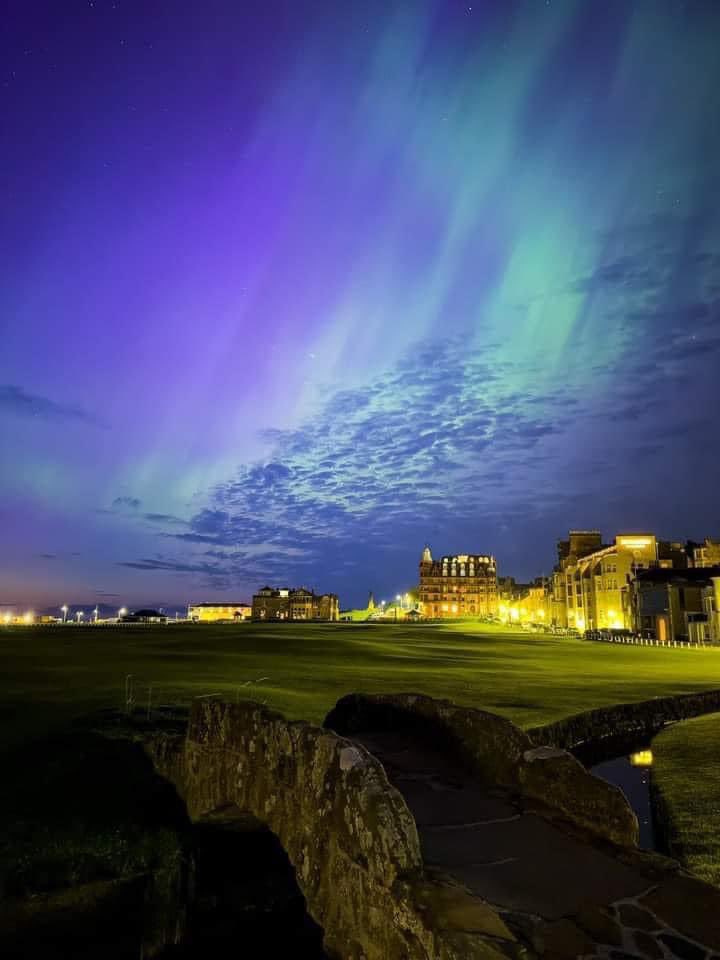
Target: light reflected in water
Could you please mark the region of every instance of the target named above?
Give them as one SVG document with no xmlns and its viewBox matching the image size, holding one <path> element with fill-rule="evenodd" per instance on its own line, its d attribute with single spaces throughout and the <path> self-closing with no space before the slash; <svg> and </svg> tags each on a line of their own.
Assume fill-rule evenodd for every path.
<svg viewBox="0 0 720 960">
<path fill-rule="evenodd" d="M 632 766 L 639 767 L 650 767 L 653 763 L 653 754 L 651 749 L 645 749 L 640 751 L 630 754 L 629 761 Z"/>
</svg>

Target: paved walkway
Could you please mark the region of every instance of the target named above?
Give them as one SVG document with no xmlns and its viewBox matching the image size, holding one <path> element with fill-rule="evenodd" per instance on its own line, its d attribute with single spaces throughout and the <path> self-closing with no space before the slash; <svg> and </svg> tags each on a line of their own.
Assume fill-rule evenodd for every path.
<svg viewBox="0 0 720 960">
<path fill-rule="evenodd" d="M 479 782 L 448 753 L 435 748 L 409 732 L 371 732 L 352 735 L 383 763 L 390 781 L 400 790 L 416 820 L 426 867 L 450 876 L 498 909 L 515 934 L 539 955 L 560 960 L 587 957 L 615 960 L 720 960 L 720 892 L 687 876 L 652 866 L 651 858 L 631 857 L 625 863 L 608 850 L 570 833 L 527 808 L 508 792 Z"/>
</svg>

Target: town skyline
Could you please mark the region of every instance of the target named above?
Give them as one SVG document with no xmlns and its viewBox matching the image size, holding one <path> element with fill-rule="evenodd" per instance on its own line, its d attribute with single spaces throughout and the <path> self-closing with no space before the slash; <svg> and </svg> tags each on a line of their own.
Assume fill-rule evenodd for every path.
<svg viewBox="0 0 720 960">
<path fill-rule="evenodd" d="M 330 585 L 309 572 L 307 582 L 296 583 L 287 578 L 281 578 L 272 583 L 254 583 L 244 590 L 231 588 L 223 593 L 193 589 L 182 599 L 160 600 L 151 596 L 134 598 L 118 593 L 84 599 L 63 597 L 56 597 L 48 602 L 38 601 L 39 593 L 28 593 L 24 599 L 12 600 L 0 597 L 0 620 L 11 611 L 18 619 L 28 612 L 56 615 L 58 610 L 63 610 L 72 620 L 72 614 L 82 608 L 83 614 L 99 610 L 103 616 L 114 616 L 119 611 L 129 612 L 134 608 L 147 607 L 165 611 L 169 614 L 187 611 L 191 605 L 218 603 L 248 604 L 251 597 L 264 587 L 312 588 L 318 585 L 339 596 L 341 605 L 347 609 L 363 607 L 369 595 L 373 596 L 378 604 L 393 604 L 396 598 L 418 590 L 419 579 L 404 568 L 391 582 L 383 584 L 379 590 L 377 584 L 357 585 L 343 596 L 331 589 Z M 596 535 L 598 548 L 611 546 L 617 539 L 649 536 L 659 547 L 664 547 L 668 553 L 679 551 L 687 556 L 692 567 L 693 548 L 709 543 L 712 559 L 703 565 L 720 564 L 720 539 L 710 536 L 699 538 L 664 538 L 647 529 L 629 528 L 612 533 L 605 540 L 602 531 L 595 527 L 568 528 L 567 535 Z M 518 575 L 517 571 L 505 569 L 497 555 L 490 551 L 484 551 L 494 563 L 493 569 L 498 581 L 511 580 L 522 586 L 529 586 L 540 581 L 552 582 L 553 574 L 562 567 L 562 556 L 566 533 L 553 541 L 553 562 L 545 569 L 533 572 L 526 576 Z M 459 550 L 435 551 L 431 555 L 436 560 L 459 555 Z M 426 541 L 418 556 L 424 559 L 431 545 Z M 474 549 L 466 552 L 478 556 Z"/>
</svg>

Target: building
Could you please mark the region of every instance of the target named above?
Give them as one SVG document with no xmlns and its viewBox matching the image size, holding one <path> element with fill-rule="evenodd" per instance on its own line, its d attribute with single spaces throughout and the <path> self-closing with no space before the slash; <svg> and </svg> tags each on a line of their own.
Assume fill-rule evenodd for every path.
<svg viewBox="0 0 720 960">
<path fill-rule="evenodd" d="M 508 605 L 512 605 L 526 595 L 530 585 L 523 583 L 518 583 L 514 577 L 511 576 L 497 577 L 497 588 L 498 602 Z"/>
<path fill-rule="evenodd" d="M 546 586 L 545 599 L 546 623 L 561 628 L 567 628 L 570 624 L 568 618 L 568 595 L 566 570 L 575 566 L 583 558 L 603 548 L 600 530 L 571 530 L 567 540 L 558 540 L 557 545 L 557 563 Z"/>
<path fill-rule="evenodd" d="M 704 568 L 720 566 L 720 540 L 706 537 L 702 543 L 697 543 L 689 540 L 686 547 L 690 566 L 696 568 Z"/>
<path fill-rule="evenodd" d="M 118 618 L 118 622 L 123 623 L 167 623 L 167 616 L 161 612 L 151 609 L 141 609 L 124 615 Z"/>
<path fill-rule="evenodd" d="M 366 608 L 354 608 L 340 611 L 339 618 L 344 621 L 354 622 L 371 620 L 381 618 L 383 612 L 382 605 L 378 607 L 374 598 L 374 593 L 370 591 Z"/>
<path fill-rule="evenodd" d="M 545 605 L 545 598 L 547 591 L 546 580 L 542 577 L 538 577 L 528 586 L 524 595 L 520 600 L 520 620 L 538 624 L 544 623 L 547 619 L 547 613 Z"/>
<path fill-rule="evenodd" d="M 707 568 L 691 568 L 678 570 L 659 568 L 639 571 L 628 587 L 629 606 L 632 616 L 632 627 L 647 637 L 663 642 L 710 642 L 720 640 L 718 613 L 720 606 L 720 566 Z"/>
<path fill-rule="evenodd" d="M 0 611 L 0 624 L 7 626 L 12 625 L 27 625 L 48 624 L 57 622 L 57 618 L 50 615 L 38 615 L 31 611 L 20 613 L 15 613 L 12 609 L 7 609 Z"/>
<path fill-rule="evenodd" d="M 579 547 L 584 551 L 581 557 L 571 552 L 561 558 L 561 568 L 556 579 L 561 580 L 560 597 L 564 600 L 567 626 L 582 631 L 589 629 L 630 629 L 633 624 L 633 617 L 627 600 L 628 582 L 642 570 L 658 567 L 658 543 L 653 534 L 623 534 L 617 536 L 612 544 L 584 552 L 590 544 L 589 539 L 583 539 Z M 591 535 L 600 537 L 594 530 Z"/>
<path fill-rule="evenodd" d="M 339 619 L 339 604 L 337 594 L 318 594 L 304 588 L 273 588 L 266 585 L 253 596 L 252 605 L 252 619 L 260 621 L 279 620 L 306 621 L 310 620 L 335 621 Z"/>
<path fill-rule="evenodd" d="M 714 643 L 720 643 L 720 575 L 716 576 L 714 575 L 710 577 L 710 585 L 706 586 L 703 592 L 703 603 L 704 611 L 707 617 L 710 641 Z"/>
<path fill-rule="evenodd" d="M 498 612 L 501 619 L 509 623 L 544 623 L 547 619 L 546 602 L 548 589 L 544 577 L 538 577 L 531 583 L 519 583 L 512 577 L 498 578 Z"/>
<path fill-rule="evenodd" d="M 563 565 L 593 553 L 602 548 L 602 538 L 600 530 L 570 530 L 567 540 L 558 540 L 557 547 L 558 565 Z"/>
<path fill-rule="evenodd" d="M 251 603 L 243 602 L 231 603 L 226 601 L 221 603 L 206 602 L 188 605 L 188 619 L 198 622 L 213 622 L 228 621 L 237 622 L 250 619 L 252 611 Z"/>
<path fill-rule="evenodd" d="M 687 547 L 684 543 L 671 541 L 658 541 L 658 564 L 661 568 L 672 569 L 685 569 L 690 565 Z"/>
<path fill-rule="evenodd" d="M 426 545 L 420 563 L 419 607 L 425 617 L 440 618 L 474 617 L 496 615 L 498 610 L 497 577 L 495 559 L 488 555 L 463 555 L 445 556 L 434 562 L 430 549 Z"/>
</svg>

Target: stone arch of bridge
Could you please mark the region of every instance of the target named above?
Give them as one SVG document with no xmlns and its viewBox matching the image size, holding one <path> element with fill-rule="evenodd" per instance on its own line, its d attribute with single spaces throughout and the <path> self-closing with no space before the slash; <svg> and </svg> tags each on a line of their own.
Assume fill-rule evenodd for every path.
<svg viewBox="0 0 720 960">
<path fill-rule="evenodd" d="M 242 942 L 244 950 L 257 955 L 292 956 L 300 960 L 328 960 L 323 945 L 324 931 L 311 917 L 293 865 L 281 840 L 266 823 L 234 804 L 225 804 L 194 819 L 190 835 L 193 864 L 192 895 L 189 899 L 183 940 L 185 955 L 192 957 L 214 956 L 223 949 L 230 953 Z"/>
<path fill-rule="evenodd" d="M 325 932 L 325 948 L 331 956 L 377 960 L 442 956 L 444 932 L 435 931 L 414 899 L 417 887 L 424 877 L 416 824 L 399 792 L 390 786 L 382 765 L 361 746 L 326 730 L 301 722 L 291 722 L 258 704 L 203 701 L 193 706 L 187 735 L 179 748 L 156 748 L 156 763 L 175 783 L 193 822 L 233 807 L 258 819 L 279 839 L 295 871 L 311 917 Z"/>
</svg>

